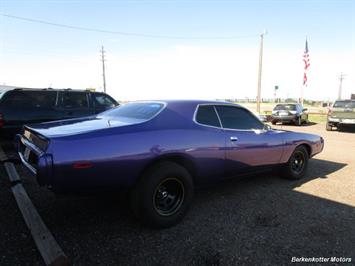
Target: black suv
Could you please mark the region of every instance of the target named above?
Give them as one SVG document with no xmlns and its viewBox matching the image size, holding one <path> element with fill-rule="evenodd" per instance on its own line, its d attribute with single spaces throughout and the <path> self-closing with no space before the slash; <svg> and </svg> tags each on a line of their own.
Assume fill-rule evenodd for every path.
<svg viewBox="0 0 355 266">
<path fill-rule="evenodd" d="M 93 115 L 114 107 L 119 104 L 111 97 L 104 93 L 85 90 L 57 89 L 28 89 L 17 88 L 5 91 L 0 94 L 0 131 L 1 135 L 12 135 L 19 131 L 24 124 L 36 123 L 64 119 Z"/>
</svg>

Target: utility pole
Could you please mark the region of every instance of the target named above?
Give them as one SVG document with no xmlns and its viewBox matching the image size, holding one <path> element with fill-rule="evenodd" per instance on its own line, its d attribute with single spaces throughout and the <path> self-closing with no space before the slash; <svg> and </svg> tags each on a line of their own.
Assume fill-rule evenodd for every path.
<svg viewBox="0 0 355 266">
<path fill-rule="evenodd" d="M 261 114 L 260 113 L 260 109 L 261 93 L 261 86 L 262 68 L 263 48 L 263 43 L 264 35 L 266 35 L 266 30 L 264 30 L 263 33 L 260 34 L 260 44 L 259 57 L 259 61 L 258 78 L 257 96 L 256 103 L 257 101 L 257 113 Z"/>
<path fill-rule="evenodd" d="M 105 70 L 105 53 L 103 45 L 101 48 L 101 55 L 102 67 L 103 71 L 102 69 L 103 73 L 102 71 L 103 75 L 102 73 L 103 77 L 103 87 L 105 94 L 106 92 L 106 85 Z"/>
<path fill-rule="evenodd" d="M 342 96 L 342 83 L 346 75 L 341 72 L 339 76 L 339 86 L 338 95 L 338 99 L 341 100 Z"/>
</svg>

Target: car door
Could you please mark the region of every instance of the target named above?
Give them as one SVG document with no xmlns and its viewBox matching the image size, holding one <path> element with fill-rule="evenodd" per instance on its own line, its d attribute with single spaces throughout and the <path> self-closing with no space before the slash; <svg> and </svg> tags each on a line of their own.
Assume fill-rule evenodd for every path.
<svg viewBox="0 0 355 266">
<path fill-rule="evenodd" d="M 94 109 L 90 106 L 89 101 L 89 97 L 88 92 L 84 91 L 75 91 L 70 90 L 66 91 L 62 91 L 60 94 L 60 104 L 58 108 L 58 110 L 61 116 L 61 119 L 67 119 L 71 118 L 87 116 L 95 114 L 94 113 Z"/>
<path fill-rule="evenodd" d="M 230 105 L 217 105 L 216 109 L 222 124 L 225 134 L 226 151 L 225 152 L 225 167 L 226 175 L 232 176 L 247 171 L 261 167 L 279 163 L 283 149 L 283 141 L 281 135 L 278 131 L 270 130 L 266 130 L 264 124 L 257 119 L 251 112 L 244 108 Z"/>
<path fill-rule="evenodd" d="M 188 151 L 196 160 L 196 167 L 201 179 L 202 183 L 208 183 L 213 180 L 222 179 L 225 175 L 225 136 L 216 112 L 214 105 L 208 104 L 198 105 L 193 119 L 198 126 L 196 130 L 190 132 L 190 140 L 192 138 L 191 147 Z"/>
</svg>

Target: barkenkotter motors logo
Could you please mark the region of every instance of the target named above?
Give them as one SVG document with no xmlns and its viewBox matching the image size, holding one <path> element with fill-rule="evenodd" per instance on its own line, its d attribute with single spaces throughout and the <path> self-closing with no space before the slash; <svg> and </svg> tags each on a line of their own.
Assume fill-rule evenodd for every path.
<svg viewBox="0 0 355 266">
<path fill-rule="evenodd" d="M 350 263 L 352 262 L 352 258 L 348 257 L 292 257 L 291 260 L 292 263 L 327 263 L 331 262 L 338 263 Z"/>
</svg>

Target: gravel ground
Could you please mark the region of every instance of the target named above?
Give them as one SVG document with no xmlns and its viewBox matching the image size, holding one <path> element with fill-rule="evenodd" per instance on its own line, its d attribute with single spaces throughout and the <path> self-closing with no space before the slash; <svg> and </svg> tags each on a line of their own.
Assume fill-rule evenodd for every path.
<svg viewBox="0 0 355 266">
<path fill-rule="evenodd" d="M 17 167 L 29 195 L 45 222 L 72 263 L 76 265 L 214 265 L 280 265 L 291 264 L 292 257 L 342 257 L 351 258 L 354 265 L 355 258 L 355 134 L 350 132 L 326 132 L 323 125 L 313 125 L 300 127 L 282 126 L 283 129 L 321 134 L 325 139 L 326 145 L 323 152 L 310 161 L 308 173 L 304 179 L 299 181 L 286 181 L 271 173 L 252 177 L 242 180 L 230 180 L 213 187 L 198 191 L 191 209 L 185 219 L 175 227 L 162 230 L 154 230 L 146 228 L 137 222 L 128 209 L 125 195 L 113 195 L 82 197 L 57 197 L 46 189 L 38 187 L 34 180 L 21 166 Z M 0 167 L 0 265 L 44 265 L 20 214 L 6 181 L 4 169 Z"/>
</svg>

